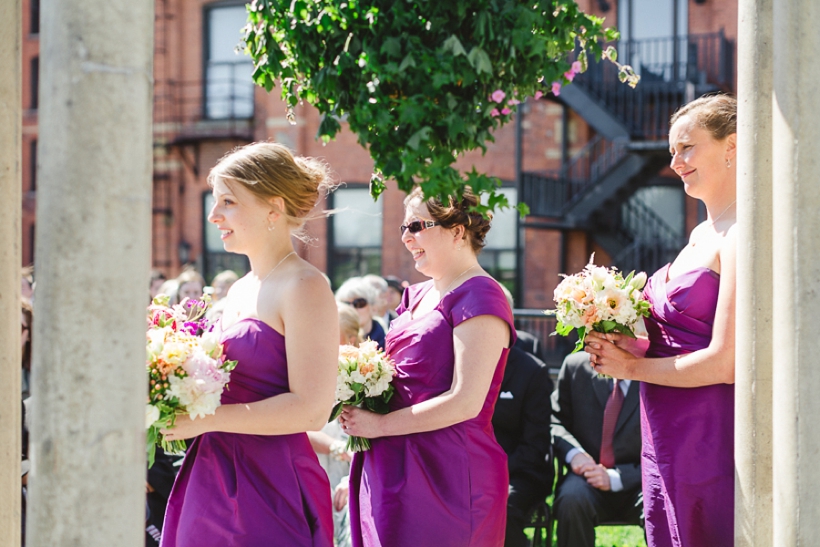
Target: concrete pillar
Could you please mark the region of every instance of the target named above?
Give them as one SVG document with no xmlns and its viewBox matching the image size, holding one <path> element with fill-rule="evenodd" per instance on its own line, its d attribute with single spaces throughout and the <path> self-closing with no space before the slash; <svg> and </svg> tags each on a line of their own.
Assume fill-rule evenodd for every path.
<svg viewBox="0 0 820 547">
<path fill-rule="evenodd" d="M 771 97 L 772 81 L 772 0 L 739 0 L 738 71 L 738 155 L 737 160 L 738 224 L 739 232 L 736 322 L 735 449 L 736 475 L 735 500 L 735 547 L 768 547 L 772 545 L 772 313 L 772 159 Z"/>
<path fill-rule="evenodd" d="M 0 545 L 20 545 L 21 506 L 20 458 L 21 452 L 21 378 L 20 329 L 21 203 L 21 26 L 21 0 L 0 0 L 0 193 L 3 197 L 0 201 L 0 349 L 0 414 Z"/>
<path fill-rule="evenodd" d="M 820 521 L 820 468 L 817 457 L 820 452 L 820 371 L 820 336 L 817 324 L 817 311 L 820 307 L 820 161 L 816 148 L 820 138 L 820 102 L 816 96 L 820 84 L 820 35 L 817 31 L 817 23 L 820 19 L 820 4 L 815 0 L 779 0 L 774 3 L 773 168 L 773 242 L 774 355 L 773 370 L 773 501 L 774 510 L 773 543 L 781 547 L 817 544 L 817 526 Z"/>
<path fill-rule="evenodd" d="M 145 313 L 150 256 L 153 3 L 118 0 L 42 0 L 39 156 L 36 250 L 38 274 L 33 364 L 33 451 L 27 537 L 30 546 L 136 547 L 144 544 L 145 488 L 144 408 L 146 398 L 145 359 Z"/>
</svg>

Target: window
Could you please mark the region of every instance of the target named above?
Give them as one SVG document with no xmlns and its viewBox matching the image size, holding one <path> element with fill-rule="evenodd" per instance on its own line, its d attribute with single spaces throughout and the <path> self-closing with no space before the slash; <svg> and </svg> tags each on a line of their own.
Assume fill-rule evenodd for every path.
<svg viewBox="0 0 820 547">
<path fill-rule="evenodd" d="M 513 188 L 501 188 L 500 192 L 507 196 L 508 200 L 512 207 L 504 210 L 495 212 L 492 221 L 492 226 L 486 237 L 486 245 L 481 252 L 478 258 L 481 266 L 498 281 L 505 285 L 515 295 L 517 267 L 516 238 L 518 226 L 518 211 L 513 208 L 517 203 L 517 190 Z"/>
<path fill-rule="evenodd" d="M 39 57 L 33 57 L 30 62 L 30 89 L 31 93 L 30 100 L 30 109 L 35 111 L 38 107 L 39 79 Z"/>
<path fill-rule="evenodd" d="M 29 192 L 36 192 L 37 168 L 37 140 L 33 139 L 30 143 L 29 158 L 30 181 Z"/>
<path fill-rule="evenodd" d="M 688 25 L 688 0 L 683 0 L 619 0 L 618 27 L 623 42 L 631 42 L 628 47 L 619 50 L 619 55 L 641 75 L 644 83 L 650 82 L 675 80 L 685 77 L 686 60 L 690 47 L 687 43 Z"/>
<path fill-rule="evenodd" d="M 205 191 L 203 195 L 203 250 L 203 274 L 207 281 L 219 273 L 226 270 L 232 270 L 241 276 L 250 271 L 250 263 L 245 255 L 226 252 L 221 239 L 221 234 L 217 226 L 207 220 L 208 215 L 213 207 L 214 199 L 211 191 Z"/>
<path fill-rule="evenodd" d="M 253 116 L 253 99 L 254 85 L 252 81 L 253 65 L 251 59 L 235 51 L 241 39 L 241 30 L 246 23 L 247 15 L 245 5 L 211 7 L 206 9 L 206 21 L 205 104 L 205 116 L 210 119 L 245 119 Z"/>
<path fill-rule="evenodd" d="M 341 210 L 329 218 L 330 227 L 329 264 L 329 273 L 334 289 L 350 277 L 371 274 L 380 275 L 382 256 L 382 201 L 374 202 L 367 187 L 338 188 L 331 196 L 332 208 Z"/>
<path fill-rule="evenodd" d="M 40 4 L 39 0 L 30 0 L 29 9 L 30 7 L 30 34 L 34 35 L 39 34 L 40 20 Z"/>
</svg>

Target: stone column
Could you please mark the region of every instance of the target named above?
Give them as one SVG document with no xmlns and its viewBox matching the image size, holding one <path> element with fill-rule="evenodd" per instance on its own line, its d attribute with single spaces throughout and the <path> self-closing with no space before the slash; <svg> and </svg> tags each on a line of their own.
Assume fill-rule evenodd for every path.
<svg viewBox="0 0 820 547">
<path fill-rule="evenodd" d="M 39 156 L 36 250 L 38 274 L 34 347 L 32 465 L 27 537 L 29 546 L 137 547 L 144 544 L 145 486 L 144 407 L 146 398 L 145 357 L 145 313 L 150 256 L 153 2 L 118 0 L 43 0 L 40 67 Z"/>
<path fill-rule="evenodd" d="M 817 326 L 817 311 L 820 307 L 820 162 L 816 146 L 820 140 L 820 103 L 816 94 L 820 85 L 820 35 L 817 31 L 817 23 L 820 19 L 820 4 L 815 0 L 779 0 L 774 3 L 773 168 L 773 284 L 773 333 L 774 349 L 773 372 L 773 543 L 781 547 L 817 544 L 817 527 L 820 520 L 820 466 L 817 461 L 820 450 L 820 373 L 820 332 Z"/>
<path fill-rule="evenodd" d="M 0 194 L 3 198 L 0 202 L 0 349 L 0 414 L 0 545 L 20 545 L 21 506 L 20 458 L 21 450 L 21 375 L 20 331 L 21 203 L 21 7 L 21 0 L 0 0 Z"/>
<path fill-rule="evenodd" d="M 735 547 L 768 547 L 772 545 L 772 307 L 772 165 L 771 91 L 772 87 L 772 0 L 739 0 L 738 70 L 738 155 L 737 159 L 738 225 L 739 231 L 736 321 L 735 448 L 736 475 L 735 498 Z"/>
</svg>

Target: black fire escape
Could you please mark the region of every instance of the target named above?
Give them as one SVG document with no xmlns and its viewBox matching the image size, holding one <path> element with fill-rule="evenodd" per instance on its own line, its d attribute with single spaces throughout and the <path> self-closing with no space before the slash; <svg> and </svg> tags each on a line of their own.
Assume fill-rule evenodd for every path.
<svg viewBox="0 0 820 547">
<path fill-rule="evenodd" d="M 631 65 L 642 77 L 635 90 L 618 81 L 618 68 L 610 62 L 591 63 L 588 70 L 563 89 L 558 100 L 581 116 L 597 133 L 574 157 L 566 158 L 561 169 L 554 172 L 522 173 L 520 183 L 522 198 L 532 209 L 526 225 L 565 230 L 585 230 L 612 256 L 612 263 L 625 270 L 637 269 L 653 271 L 673 258 L 682 245 L 681 236 L 658 214 L 639 200 L 630 199 L 669 162 L 668 142 L 669 118 L 679 106 L 706 93 L 731 90 L 733 83 L 733 46 L 721 32 L 716 34 L 694 35 L 670 38 L 616 42 L 620 62 Z"/>
</svg>

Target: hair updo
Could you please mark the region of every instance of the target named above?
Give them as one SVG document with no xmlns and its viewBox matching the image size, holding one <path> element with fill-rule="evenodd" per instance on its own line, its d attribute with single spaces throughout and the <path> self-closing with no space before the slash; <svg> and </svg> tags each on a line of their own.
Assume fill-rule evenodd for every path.
<svg viewBox="0 0 820 547">
<path fill-rule="evenodd" d="M 451 229 L 461 225 L 465 227 L 465 236 L 476 254 L 480 253 L 481 249 L 486 245 L 485 238 L 491 227 L 492 213 L 488 212 L 486 218 L 480 213 L 470 210 L 479 204 L 479 200 L 470 187 L 465 185 L 460 202 L 451 196 L 446 207 L 437 196 L 424 200 L 422 189 L 417 187 L 408 195 L 404 202 L 405 207 L 414 199 L 418 198 L 425 204 L 432 218 L 444 229 Z"/>
<path fill-rule="evenodd" d="M 223 157 L 211 171 L 208 177 L 208 184 L 213 186 L 216 178 L 240 183 L 258 198 L 264 201 L 273 197 L 281 197 L 285 204 L 285 210 L 281 211 L 294 229 L 300 228 L 308 218 L 310 212 L 323 194 L 332 190 L 326 165 L 316 159 L 294 156 L 288 148 L 280 144 L 272 142 L 258 142 L 235 149 Z"/>
<path fill-rule="evenodd" d="M 733 96 L 725 94 L 703 96 L 679 108 L 672 116 L 670 120 L 670 127 L 676 123 L 683 116 L 690 116 L 696 124 L 708 131 L 715 140 L 722 140 L 737 132 L 737 100 Z"/>
</svg>

